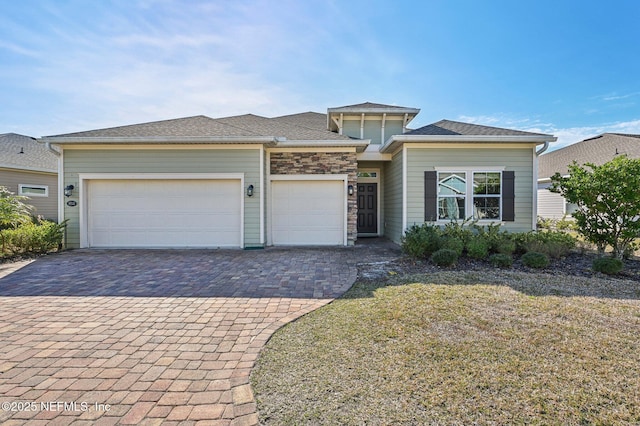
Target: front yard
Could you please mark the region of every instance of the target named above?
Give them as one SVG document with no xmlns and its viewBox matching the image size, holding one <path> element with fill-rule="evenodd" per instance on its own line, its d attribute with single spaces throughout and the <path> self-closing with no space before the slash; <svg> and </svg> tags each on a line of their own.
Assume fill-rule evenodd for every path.
<svg viewBox="0 0 640 426">
<path fill-rule="evenodd" d="M 611 424 L 640 423 L 640 282 L 602 276 L 588 277 L 494 269 L 470 271 L 443 270 L 424 275 L 404 276 L 388 272 L 388 279 L 360 280 L 345 296 L 276 332 L 261 354 L 251 377 L 262 424 Z"/>
</svg>

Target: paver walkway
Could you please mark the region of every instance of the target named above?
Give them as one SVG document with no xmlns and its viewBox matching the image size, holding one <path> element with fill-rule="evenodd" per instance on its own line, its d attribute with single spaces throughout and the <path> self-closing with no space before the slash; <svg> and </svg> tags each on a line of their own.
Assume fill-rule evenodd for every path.
<svg viewBox="0 0 640 426">
<path fill-rule="evenodd" d="M 348 289 L 356 278 L 356 262 L 388 259 L 397 255 L 396 246 L 376 244 L 338 249 L 270 249 L 257 251 L 155 250 L 110 251 L 80 250 L 44 257 L 0 279 L 0 404 L 0 424 L 257 424 L 256 406 L 249 383 L 249 375 L 260 350 L 274 331 L 289 321 L 328 303 Z"/>
</svg>

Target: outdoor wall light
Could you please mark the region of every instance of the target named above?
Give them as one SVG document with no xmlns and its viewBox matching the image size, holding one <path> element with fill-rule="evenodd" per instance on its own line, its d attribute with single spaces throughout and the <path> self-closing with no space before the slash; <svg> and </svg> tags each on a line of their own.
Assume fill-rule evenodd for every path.
<svg viewBox="0 0 640 426">
<path fill-rule="evenodd" d="M 354 193 L 354 189 L 353 185 L 348 185 L 348 195 L 352 196 Z"/>
<path fill-rule="evenodd" d="M 246 195 L 249 197 L 253 196 L 254 191 L 254 187 L 253 185 L 249 185 L 246 190 Z"/>
<path fill-rule="evenodd" d="M 66 197 L 70 197 L 72 194 L 73 189 L 75 188 L 74 185 L 67 185 L 64 189 L 64 194 Z"/>
</svg>

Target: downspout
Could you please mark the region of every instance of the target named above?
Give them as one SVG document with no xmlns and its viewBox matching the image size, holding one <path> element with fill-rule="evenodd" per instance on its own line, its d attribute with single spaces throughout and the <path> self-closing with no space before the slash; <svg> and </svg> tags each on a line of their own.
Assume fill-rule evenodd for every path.
<svg viewBox="0 0 640 426">
<path fill-rule="evenodd" d="M 549 142 L 547 141 L 545 141 L 543 145 L 540 149 L 536 151 L 536 156 L 538 156 L 545 152 L 548 148 L 549 146 Z"/>
<path fill-rule="evenodd" d="M 51 152 L 58 157 L 62 156 L 61 155 L 61 153 L 53 148 L 51 145 L 51 142 L 47 141 L 44 142 L 46 148 Z M 42 140 L 39 140 L 33 137 L 31 137 L 31 139 L 37 142 L 42 142 Z"/>
<path fill-rule="evenodd" d="M 538 157 L 548 149 L 549 145 L 549 141 L 545 141 L 543 145 L 539 150 L 535 151 L 535 155 L 533 159 L 533 163 L 532 165 L 534 178 L 532 184 L 533 182 L 533 193 L 532 191 L 533 199 L 533 209 L 532 226 L 532 230 L 537 230 L 537 205 L 538 201 L 537 197 L 538 179 Z"/>
</svg>

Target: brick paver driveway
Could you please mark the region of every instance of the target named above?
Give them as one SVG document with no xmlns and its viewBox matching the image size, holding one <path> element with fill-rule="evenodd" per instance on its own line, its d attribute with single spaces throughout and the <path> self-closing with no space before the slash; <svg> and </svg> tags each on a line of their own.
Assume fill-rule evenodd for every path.
<svg viewBox="0 0 640 426">
<path fill-rule="evenodd" d="M 331 301 L 349 288 L 357 277 L 356 263 L 381 261 L 397 256 L 397 247 L 387 244 L 368 244 L 351 248 L 313 249 L 271 249 L 255 251 L 157 250 L 78 250 L 44 257 L 0 279 L 0 404 L 0 424 L 19 424 L 253 424 L 257 422 L 256 406 L 249 383 L 249 374 L 259 351 L 274 331 L 284 324 Z"/>
</svg>

